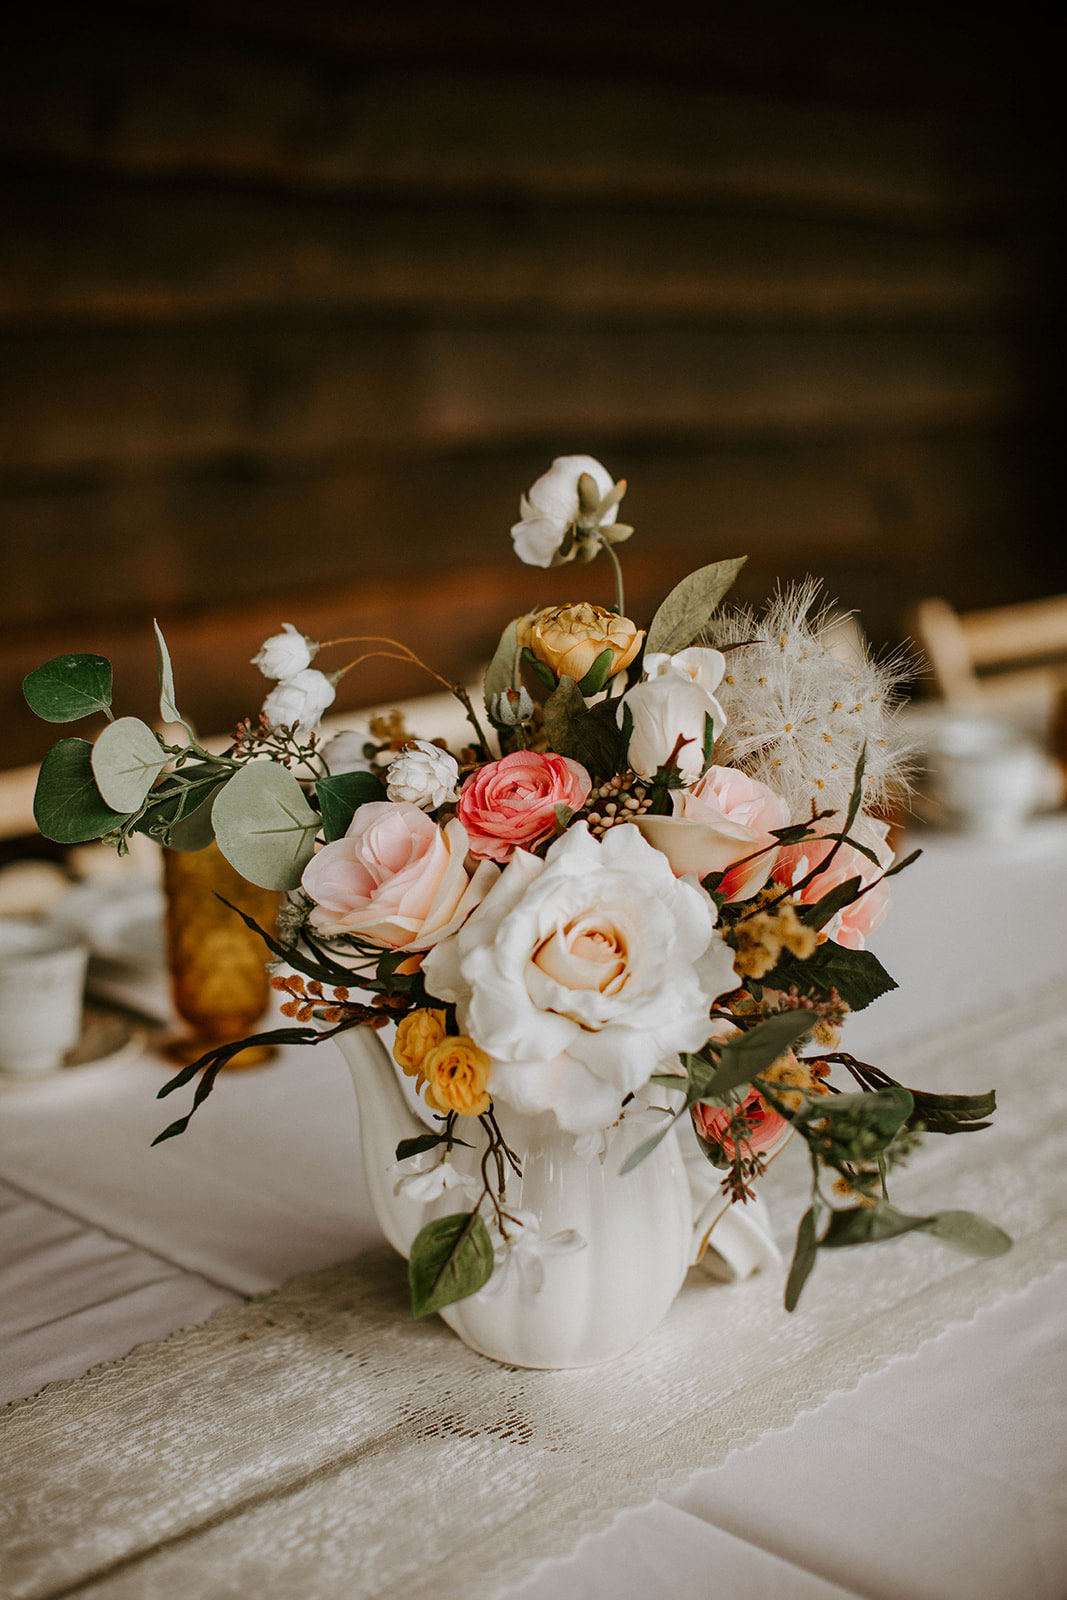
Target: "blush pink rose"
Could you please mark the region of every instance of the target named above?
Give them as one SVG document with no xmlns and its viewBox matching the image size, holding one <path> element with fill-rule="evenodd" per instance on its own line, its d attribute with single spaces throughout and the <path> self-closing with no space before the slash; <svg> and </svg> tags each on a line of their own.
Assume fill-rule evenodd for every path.
<svg viewBox="0 0 1067 1600">
<path fill-rule="evenodd" d="M 556 831 L 556 806 L 579 810 L 584 804 L 592 788 L 589 772 L 573 760 L 551 753 L 519 751 L 484 766 L 466 780 L 460 795 L 456 814 L 468 833 L 472 854 L 505 863 L 518 847 L 529 849 Z"/>
<path fill-rule="evenodd" d="M 887 843 L 888 825 L 864 818 L 852 831 L 857 840 L 874 851 L 878 858 L 877 866 L 848 844 L 842 845 L 824 870 L 819 872 L 798 894 L 801 904 L 812 904 L 849 879 L 858 877 L 864 886 L 874 883 L 893 862 L 893 852 Z M 822 930 L 839 945 L 855 950 L 865 949 L 868 936 L 884 923 L 892 900 L 888 883 L 877 881 L 876 886 L 837 913 Z M 785 887 L 800 883 L 818 864 L 829 858 L 833 845 L 832 840 L 813 840 L 781 850 L 774 872 L 775 879 Z"/>
<path fill-rule="evenodd" d="M 712 872 L 726 872 L 718 890 L 729 902 L 750 898 L 764 885 L 774 868 L 778 852 L 771 830 L 788 825 L 789 814 L 786 802 L 766 785 L 731 767 L 712 766 L 692 789 L 672 791 L 673 816 L 641 817 L 637 823 L 647 840 L 666 855 L 676 875 L 694 874 L 701 878 Z M 760 851 L 765 852 L 749 862 L 744 859 Z"/>
<path fill-rule="evenodd" d="M 768 1154 L 789 1132 L 790 1124 L 762 1098 L 755 1088 L 750 1088 L 743 1102 L 744 1114 L 751 1130 L 747 1144 L 754 1154 Z M 695 1130 L 701 1139 L 721 1150 L 729 1160 L 735 1155 L 735 1143 L 727 1133 L 730 1117 L 728 1109 L 698 1103 L 690 1109 Z"/>
<path fill-rule="evenodd" d="M 382 801 L 359 806 L 345 837 L 325 845 L 307 865 L 301 881 L 304 890 L 316 904 L 307 920 L 323 936 L 354 935 L 392 949 L 426 950 L 458 930 L 500 875 L 490 862 L 479 862 L 473 872 L 467 871 L 468 839 L 462 824 L 453 819 L 442 829 L 414 803 Z"/>
</svg>

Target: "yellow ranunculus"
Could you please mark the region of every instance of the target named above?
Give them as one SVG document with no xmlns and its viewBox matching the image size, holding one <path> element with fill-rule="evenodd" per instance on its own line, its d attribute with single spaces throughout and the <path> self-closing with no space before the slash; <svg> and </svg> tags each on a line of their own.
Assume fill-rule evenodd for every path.
<svg viewBox="0 0 1067 1600">
<path fill-rule="evenodd" d="M 644 633 L 629 619 L 587 601 L 545 608 L 520 619 L 517 626 L 518 642 L 559 676 L 569 676 L 580 683 L 604 650 L 610 649 L 612 657 L 607 676 L 612 676 L 629 665 L 639 651 Z"/>
<path fill-rule="evenodd" d="M 445 1039 L 445 1011 L 437 1009 L 420 1009 L 407 1014 L 399 1023 L 393 1049 L 394 1059 L 408 1076 L 423 1076 L 423 1063 L 428 1053 Z"/>
<path fill-rule="evenodd" d="M 431 1050 L 423 1060 L 422 1071 L 426 1080 L 426 1101 L 431 1108 L 445 1114 L 453 1112 L 467 1116 L 479 1116 L 489 1108 L 491 1100 L 487 1087 L 491 1066 L 490 1058 L 467 1036 L 454 1036 L 446 1038 Z"/>
</svg>

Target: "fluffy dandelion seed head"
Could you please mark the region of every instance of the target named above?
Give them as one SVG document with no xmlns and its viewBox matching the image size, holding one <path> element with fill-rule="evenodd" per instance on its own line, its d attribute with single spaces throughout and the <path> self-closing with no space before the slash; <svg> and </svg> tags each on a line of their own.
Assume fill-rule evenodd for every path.
<svg viewBox="0 0 1067 1600">
<path fill-rule="evenodd" d="M 881 808 L 907 792 L 911 744 L 898 723 L 901 686 L 910 672 L 905 652 L 877 658 L 863 644 L 835 653 L 831 634 L 842 618 L 819 601 L 819 583 L 811 579 L 778 591 L 762 615 L 746 608 L 727 611 L 712 619 L 705 632 L 705 642 L 726 653 L 727 672 L 717 692 L 729 720 L 715 750 L 715 762 L 736 766 L 784 796 L 794 822 L 804 821 L 814 809 L 841 811 L 847 807 L 858 757 L 866 745 L 864 810 Z"/>
</svg>

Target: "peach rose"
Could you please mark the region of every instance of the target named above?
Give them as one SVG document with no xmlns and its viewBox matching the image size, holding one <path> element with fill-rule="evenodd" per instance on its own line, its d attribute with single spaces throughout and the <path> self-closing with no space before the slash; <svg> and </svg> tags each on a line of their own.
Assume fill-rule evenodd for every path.
<svg viewBox="0 0 1067 1600">
<path fill-rule="evenodd" d="M 472 854 L 505 863 L 519 846 L 527 849 L 556 832 L 556 806 L 579 810 L 588 798 L 592 785 L 588 772 L 577 762 L 555 754 L 519 750 L 481 768 L 465 781 L 456 812 L 468 835 Z"/>
<path fill-rule="evenodd" d="M 743 1110 L 751 1131 L 746 1144 L 754 1154 L 769 1153 L 790 1131 L 790 1124 L 763 1099 L 755 1088 L 750 1088 L 743 1102 Z M 727 1109 L 698 1103 L 691 1108 L 693 1125 L 700 1138 L 720 1150 L 729 1161 L 735 1156 L 735 1144 L 727 1131 L 731 1114 Z"/>
<path fill-rule="evenodd" d="M 812 904 L 849 879 L 859 877 L 862 886 L 874 883 L 893 862 L 893 852 L 887 843 L 888 825 L 865 818 L 851 830 L 858 841 L 874 851 L 878 858 L 877 866 L 847 843 L 841 846 L 825 870 L 820 872 L 798 893 L 801 904 Z M 822 930 L 838 944 L 851 949 L 865 949 L 868 936 L 884 923 L 891 901 L 889 884 L 880 882 L 859 899 L 836 914 Z M 828 859 L 834 841 L 818 839 L 781 850 L 774 872 L 775 881 L 787 886 L 798 884 L 821 862 Z"/>
<path fill-rule="evenodd" d="M 471 874 L 466 867 L 469 844 L 464 826 L 454 818 L 442 829 L 418 807 L 408 802 L 369 802 L 358 808 L 344 838 L 325 845 L 310 861 L 302 877 L 302 888 L 316 903 L 308 922 L 318 933 L 328 936 L 353 935 L 388 948 L 426 950 L 456 931 L 485 896 L 499 874 L 489 862 L 480 862 Z"/>
<path fill-rule="evenodd" d="M 666 855 L 676 876 L 694 874 L 701 878 L 712 872 L 726 872 L 718 891 L 729 901 L 746 900 L 756 893 L 771 875 L 778 854 L 771 830 L 789 824 L 787 803 L 767 786 L 735 768 L 712 766 L 692 789 L 672 791 L 673 816 L 642 816 L 637 822 L 646 840 Z M 763 849 L 765 853 L 731 871 L 732 865 Z"/>
</svg>

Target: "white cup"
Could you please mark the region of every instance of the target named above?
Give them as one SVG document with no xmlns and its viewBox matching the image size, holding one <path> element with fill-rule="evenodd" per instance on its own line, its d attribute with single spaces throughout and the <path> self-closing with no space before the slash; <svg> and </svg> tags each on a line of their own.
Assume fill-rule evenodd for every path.
<svg viewBox="0 0 1067 1600">
<path fill-rule="evenodd" d="M 88 956 L 88 946 L 69 933 L 28 918 L 0 918 L 0 1071 L 23 1075 L 43 1074 L 59 1068 L 67 1051 L 78 1041 L 81 1032 L 83 997 Z"/>
<path fill-rule="evenodd" d="M 1007 722 L 977 714 L 947 718 L 932 740 L 927 763 L 934 793 L 954 821 L 976 833 L 1003 838 L 1018 831 L 1042 801 L 1046 778 L 1046 762 L 1034 740 Z"/>
</svg>

